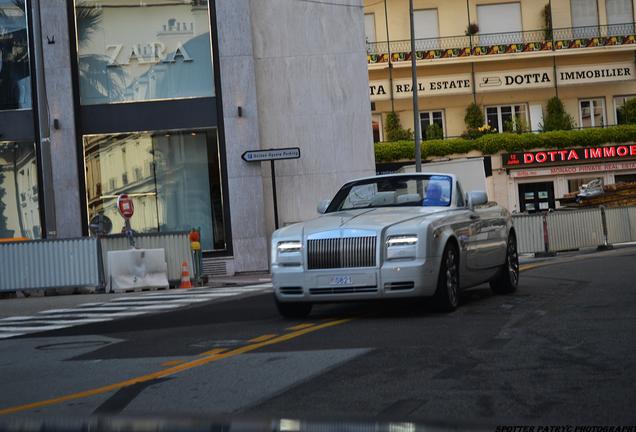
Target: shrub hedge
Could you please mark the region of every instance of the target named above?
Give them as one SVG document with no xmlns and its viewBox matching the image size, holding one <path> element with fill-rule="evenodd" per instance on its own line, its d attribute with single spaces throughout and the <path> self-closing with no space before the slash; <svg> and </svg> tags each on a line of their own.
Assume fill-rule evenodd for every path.
<svg viewBox="0 0 636 432">
<path fill-rule="evenodd" d="M 491 155 L 500 151 L 513 152 L 542 148 L 551 149 L 559 149 L 573 147 L 587 147 L 598 146 L 606 144 L 636 142 L 636 125 L 621 125 L 600 129 L 592 129 L 519 134 L 507 133 L 485 135 L 474 140 L 459 138 L 443 140 L 435 140 L 423 141 L 421 145 L 422 153 L 422 158 L 447 156 L 453 154 L 463 154 L 473 151 L 478 151 L 485 155 Z M 414 160 L 414 141 L 396 141 L 394 142 L 381 142 L 375 144 L 375 154 L 376 162 L 393 162 L 403 160 Z"/>
</svg>

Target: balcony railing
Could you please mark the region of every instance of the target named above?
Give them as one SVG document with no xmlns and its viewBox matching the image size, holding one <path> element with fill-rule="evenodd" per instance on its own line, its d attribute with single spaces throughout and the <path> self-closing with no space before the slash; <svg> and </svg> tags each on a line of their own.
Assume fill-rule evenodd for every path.
<svg viewBox="0 0 636 432">
<path fill-rule="evenodd" d="M 611 46 L 632 45 L 636 44 L 636 23 L 631 23 L 598 26 L 577 27 L 549 29 L 503 33 L 482 34 L 421 39 L 415 40 L 416 60 L 422 60 L 485 56 L 559 50 L 576 49 L 605 46 Z M 367 43 L 368 64 L 380 64 L 389 62 L 389 47 L 391 54 L 391 61 L 395 63 L 411 60 L 411 47 L 410 40 L 397 40 L 399 41 Z"/>
</svg>

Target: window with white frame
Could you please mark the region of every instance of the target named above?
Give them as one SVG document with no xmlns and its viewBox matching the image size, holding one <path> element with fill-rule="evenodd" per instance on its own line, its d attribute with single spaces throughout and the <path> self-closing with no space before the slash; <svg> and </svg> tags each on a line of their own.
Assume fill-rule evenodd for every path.
<svg viewBox="0 0 636 432">
<path fill-rule="evenodd" d="M 414 30 L 416 42 L 416 48 L 419 50 L 424 50 L 439 49 L 439 31 L 438 14 L 437 9 L 426 9 L 422 10 L 414 10 Z"/>
<path fill-rule="evenodd" d="M 598 7 L 597 0 L 570 0 L 572 24 L 573 30 L 573 36 L 577 38 L 598 37 L 598 26 L 599 22 L 598 15 Z"/>
<path fill-rule="evenodd" d="M 364 22 L 366 42 L 368 43 L 372 43 L 376 42 L 375 14 L 371 13 L 364 15 Z"/>
<path fill-rule="evenodd" d="M 592 99 L 585 99 L 579 100 L 579 124 L 580 128 L 604 127 L 607 123 L 605 117 L 605 103 L 604 98 L 596 98 Z"/>
<path fill-rule="evenodd" d="M 445 137 L 445 121 L 444 114 L 443 110 L 436 110 L 432 111 L 426 111 L 420 112 L 421 134 L 422 139 L 427 139 L 427 131 L 430 126 L 434 124 L 439 126 L 441 130 L 441 138 Z M 429 138 L 438 138 L 437 136 L 432 136 Z M 435 134 L 432 131 L 431 133 L 433 135 Z"/>
<path fill-rule="evenodd" d="M 510 105 L 490 106 L 486 107 L 486 121 L 489 126 L 498 132 L 509 132 L 522 131 L 526 129 L 528 124 L 527 111 L 527 104 L 516 104 L 514 105 Z"/>
<path fill-rule="evenodd" d="M 608 35 L 623 35 L 632 34 L 634 31 L 634 26 L 633 5 L 632 0 L 605 0 L 608 26 Z"/>
<path fill-rule="evenodd" d="M 374 143 L 383 141 L 383 135 L 382 118 L 381 114 L 372 114 L 372 125 L 373 139 Z"/>
<path fill-rule="evenodd" d="M 624 124 L 625 122 L 622 114 L 621 109 L 625 102 L 629 101 L 628 100 L 636 98 L 636 95 L 627 95 L 625 96 L 618 96 L 614 97 L 614 108 L 615 114 L 616 124 Z"/>
<path fill-rule="evenodd" d="M 521 7 L 518 1 L 513 3 L 507 3 L 484 5 L 477 5 L 477 13 L 479 29 L 479 43 L 482 45 L 492 45 L 516 43 L 522 42 L 522 29 Z"/>
</svg>

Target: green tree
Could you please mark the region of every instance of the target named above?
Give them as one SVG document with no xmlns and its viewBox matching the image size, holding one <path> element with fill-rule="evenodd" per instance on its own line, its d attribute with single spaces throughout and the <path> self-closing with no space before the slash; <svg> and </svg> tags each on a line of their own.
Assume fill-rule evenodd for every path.
<svg viewBox="0 0 636 432">
<path fill-rule="evenodd" d="M 484 115 L 481 109 L 477 104 L 473 102 L 466 109 L 465 118 L 464 118 L 466 126 L 468 130 L 474 129 L 478 129 L 484 125 L 485 121 Z"/>
<path fill-rule="evenodd" d="M 618 124 L 636 124 L 636 98 L 632 98 L 624 102 L 624 104 L 619 108 L 618 113 Z"/>
<path fill-rule="evenodd" d="M 425 140 L 443 139 L 443 131 L 441 127 L 436 123 L 432 123 L 426 128 L 425 133 Z"/>
<path fill-rule="evenodd" d="M 410 129 L 406 130 L 402 127 L 399 117 L 396 112 L 392 112 L 388 113 L 386 119 L 386 125 L 385 129 L 387 141 L 393 141 L 408 140 L 413 139 L 413 134 Z"/>
<path fill-rule="evenodd" d="M 547 104 L 547 112 L 542 125 L 541 124 L 541 129 L 543 132 L 561 130 L 570 130 L 574 128 L 575 124 L 573 117 L 566 112 L 562 101 L 557 97 L 552 97 Z"/>
</svg>

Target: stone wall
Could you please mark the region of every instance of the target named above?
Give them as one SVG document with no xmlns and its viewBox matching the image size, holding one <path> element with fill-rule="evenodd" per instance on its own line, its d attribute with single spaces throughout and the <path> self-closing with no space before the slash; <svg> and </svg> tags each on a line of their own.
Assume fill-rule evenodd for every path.
<svg viewBox="0 0 636 432">
<path fill-rule="evenodd" d="M 316 205 L 320 199 L 330 198 L 345 181 L 355 178 L 375 174 L 372 138 L 362 0 L 339 0 L 327 2 L 310 2 L 303 0 L 251 0 L 251 12 L 260 138 L 260 148 L 301 147 L 300 160 L 281 161 L 276 163 L 276 170 L 280 225 L 309 219 L 316 216 Z M 269 165 L 263 164 L 263 177 L 265 212 L 268 234 L 273 231 L 273 213 Z"/>
</svg>

